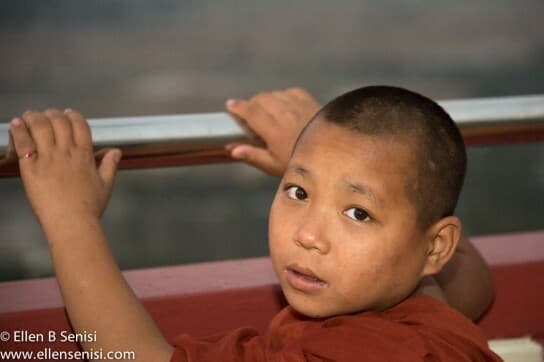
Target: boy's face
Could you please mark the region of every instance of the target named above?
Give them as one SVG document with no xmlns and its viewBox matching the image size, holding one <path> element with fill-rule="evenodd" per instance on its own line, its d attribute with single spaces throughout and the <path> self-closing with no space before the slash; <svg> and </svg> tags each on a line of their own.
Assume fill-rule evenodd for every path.
<svg viewBox="0 0 544 362">
<path fill-rule="evenodd" d="M 405 182 L 412 169 L 413 148 L 404 143 L 391 141 L 385 138 L 358 134 L 317 118 L 306 130 L 296 147 L 272 204 L 269 223 L 269 239 L 272 261 L 284 293 L 291 306 L 300 313 L 313 317 L 324 317 L 366 310 L 381 310 L 396 304 L 412 292 L 422 277 L 427 251 L 424 232 L 418 227 L 415 209 L 406 196 Z"/>
</svg>

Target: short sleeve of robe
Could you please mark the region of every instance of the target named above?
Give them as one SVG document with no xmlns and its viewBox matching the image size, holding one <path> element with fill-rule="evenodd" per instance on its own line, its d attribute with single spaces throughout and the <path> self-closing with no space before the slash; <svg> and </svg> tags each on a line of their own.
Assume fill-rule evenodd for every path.
<svg viewBox="0 0 544 362">
<path fill-rule="evenodd" d="M 272 321 L 265 335 L 259 335 L 256 330 L 249 328 L 240 328 L 224 335 L 195 340 L 186 334 L 176 338 L 174 344 L 176 348 L 171 360 L 177 362 L 197 362 L 218 361 L 225 362 L 252 361 L 295 362 L 310 361 L 363 361 L 367 362 L 400 361 L 423 361 L 427 362 L 442 361 L 502 361 L 487 347 L 487 342 L 473 323 L 455 310 L 427 296 L 420 296 L 410 298 L 388 310 L 381 312 L 366 312 L 323 319 L 310 319 L 299 315 L 289 307 L 284 308 Z"/>
</svg>

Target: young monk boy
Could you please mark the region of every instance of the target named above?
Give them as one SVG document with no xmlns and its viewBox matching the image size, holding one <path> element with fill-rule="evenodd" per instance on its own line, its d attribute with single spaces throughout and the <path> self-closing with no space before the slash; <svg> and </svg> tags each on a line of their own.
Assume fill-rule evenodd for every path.
<svg viewBox="0 0 544 362">
<path fill-rule="evenodd" d="M 231 144 L 226 147 L 231 157 L 245 162 L 266 172 L 273 176 L 282 177 L 291 155 L 293 146 L 302 129 L 321 107 L 311 94 L 304 89 L 295 87 L 271 92 L 261 92 L 248 99 L 229 99 L 226 105 L 229 112 L 248 126 L 263 140 L 264 147 L 245 144 Z M 421 291 L 447 303 L 474 321 L 481 316 L 489 306 L 494 296 L 492 277 L 488 265 L 467 238 L 461 238 L 454 254 L 438 275 L 424 278 L 420 286 Z"/>
<path fill-rule="evenodd" d="M 470 321 L 443 303 L 419 293 L 422 279 L 439 272 L 452 256 L 461 237 L 461 222 L 452 215 L 463 181 L 466 159 L 462 138 L 449 116 L 431 100 L 406 90 L 392 87 L 366 87 L 342 95 L 325 106 L 306 126 L 297 140 L 270 211 L 269 239 L 272 262 L 289 305 L 272 320 L 268 332 L 260 337 L 253 329 L 241 328 L 220 337 L 198 340 L 182 335 L 175 340 L 175 350 L 167 344 L 122 277 L 110 254 L 99 220 L 108 200 L 120 154 L 117 149 L 106 153 L 99 168 L 95 167 L 89 129 L 83 117 L 75 111 L 28 112 L 12 121 L 11 130 L 26 191 L 34 211 L 47 237 L 61 290 L 74 330 L 96 330 L 97 342 L 83 344 L 84 348 L 102 348 L 106 350 L 135 350 L 139 360 L 214 361 L 494 361 L 499 360 L 487 347 L 487 343 Z"/>
</svg>

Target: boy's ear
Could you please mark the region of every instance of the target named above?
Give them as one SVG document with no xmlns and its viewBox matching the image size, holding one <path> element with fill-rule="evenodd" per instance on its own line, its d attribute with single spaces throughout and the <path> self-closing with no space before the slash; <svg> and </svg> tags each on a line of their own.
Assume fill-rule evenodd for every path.
<svg viewBox="0 0 544 362">
<path fill-rule="evenodd" d="M 462 234 L 462 225 L 460 219 L 454 216 L 449 216 L 441 219 L 430 227 L 427 232 L 427 238 L 428 242 L 427 249 L 426 262 L 423 271 L 423 276 L 438 274 L 442 268 L 451 258 L 455 251 Z"/>
</svg>

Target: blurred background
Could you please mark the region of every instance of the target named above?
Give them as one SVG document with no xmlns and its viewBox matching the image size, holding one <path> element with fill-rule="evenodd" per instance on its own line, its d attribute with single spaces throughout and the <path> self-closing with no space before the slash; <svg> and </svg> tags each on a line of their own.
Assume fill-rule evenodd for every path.
<svg viewBox="0 0 544 362">
<path fill-rule="evenodd" d="M 61 0 L 39 1 L 0 1 L 0 122 L 7 122 L 27 109 L 42 109 L 50 106 L 79 109 L 88 117 L 103 117 L 224 111 L 224 101 L 230 97 L 248 97 L 259 91 L 285 88 L 296 85 L 305 87 L 323 103 L 344 91 L 368 84 L 389 84 L 407 87 L 436 99 L 535 94 L 544 94 L 544 33 L 542 23 L 544 4 L 541 0 L 419 1 L 335 1 L 315 0 L 260 2 L 241 0 L 227 2 L 146 0 L 77 1 Z M 123 269 L 127 269 L 267 255 L 267 215 L 278 180 L 240 163 L 119 172 L 111 203 L 103 219 L 113 252 Z M 544 144 L 470 147 L 468 174 L 458 211 L 470 236 L 544 229 Z M 19 179 L 0 179 L 0 281 L 53 275 L 45 240 L 28 205 Z"/>
</svg>

